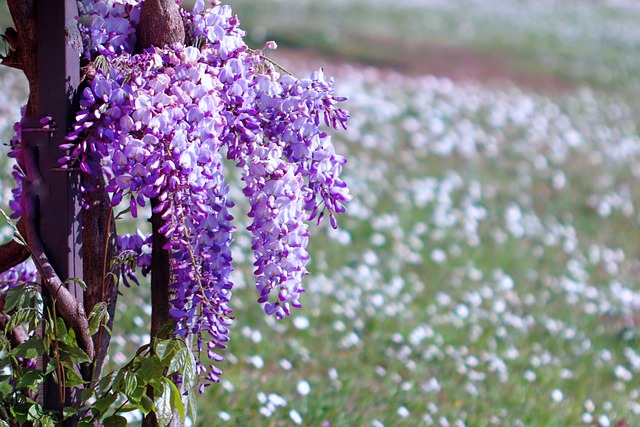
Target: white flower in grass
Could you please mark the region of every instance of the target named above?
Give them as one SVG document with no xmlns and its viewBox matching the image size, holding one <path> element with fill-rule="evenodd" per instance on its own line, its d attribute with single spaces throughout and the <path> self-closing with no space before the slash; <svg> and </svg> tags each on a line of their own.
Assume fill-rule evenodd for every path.
<svg viewBox="0 0 640 427">
<path fill-rule="evenodd" d="M 289 415 L 293 422 L 297 425 L 301 425 L 303 420 L 299 413 L 294 409 L 292 409 L 291 411 L 290 409 Z"/>
<path fill-rule="evenodd" d="M 397 411 L 398 415 L 403 418 L 407 418 L 410 414 L 409 410 L 404 406 L 402 406 L 397 409 Z"/>
<path fill-rule="evenodd" d="M 264 406 L 259 408 L 259 413 L 266 417 L 270 417 L 272 415 L 272 411 L 268 408 Z"/>
<path fill-rule="evenodd" d="M 293 323 L 296 328 L 300 330 L 303 330 L 308 328 L 310 324 L 310 322 L 308 318 L 303 316 L 297 316 L 293 319 Z"/>
<path fill-rule="evenodd" d="M 558 403 L 562 401 L 564 397 L 562 391 L 556 388 L 557 389 L 552 390 L 551 394 L 551 398 L 554 402 Z"/>
<path fill-rule="evenodd" d="M 441 249 L 433 249 L 430 254 L 430 257 L 432 261 L 438 264 L 443 264 L 447 259 L 447 255 L 445 251 Z"/>
<path fill-rule="evenodd" d="M 633 377 L 633 375 L 628 369 L 621 365 L 617 365 L 614 370 L 614 372 L 615 376 L 621 380 L 626 382 L 630 381 Z"/>
<path fill-rule="evenodd" d="M 306 396 L 308 395 L 310 391 L 310 387 L 309 383 L 305 380 L 302 380 L 297 383 L 296 388 L 297 392 L 302 396 Z"/>
<path fill-rule="evenodd" d="M 338 379 L 338 371 L 334 368 L 330 368 L 328 371 L 328 375 L 330 379 L 334 381 Z"/>
<path fill-rule="evenodd" d="M 255 368 L 260 369 L 264 366 L 264 362 L 261 356 L 257 355 L 256 355 L 249 357 L 249 363 L 253 365 Z"/>
<path fill-rule="evenodd" d="M 455 313 L 459 318 L 464 319 L 465 319 L 469 316 L 470 312 L 467 306 L 463 304 L 458 304 L 455 309 Z"/>
<path fill-rule="evenodd" d="M 287 405 L 287 401 L 281 396 L 277 394 L 273 393 L 270 393 L 267 400 L 275 406 L 281 406 L 283 407 Z"/>
<path fill-rule="evenodd" d="M 291 369 L 293 365 L 292 364 L 289 360 L 285 359 L 281 359 L 279 362 L 279 364 L 283 370 L 287 371 Z"/>
<path fill-rule="evenodd" d="M 595 406 L 594 402 L 590 399 L 587 399 L 584 403 L 584 407 L 586 411 L 590 413 L 595 411 Z"/>
<path fill-rule="evenodd" d="M 603 415 L 598 416 L 597 420 L 600 426 L 604 427 L 608 427 L 611 425 L 609 417 L 607 415 L 603 414 Z"/>
<path fill-rule="evenodd" d="M 525 370 L 524 376 L 525 380 L 529 382 L 532 382 L 536 380 L 537 376 L 534 371 L 528 370 L 526 372 Z"/>
</svg>

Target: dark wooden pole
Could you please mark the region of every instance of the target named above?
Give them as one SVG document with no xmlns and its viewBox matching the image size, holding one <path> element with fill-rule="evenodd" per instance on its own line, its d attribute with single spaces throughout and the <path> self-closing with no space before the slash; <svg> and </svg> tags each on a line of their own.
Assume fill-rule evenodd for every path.
<svg viewBox="0 0 640 427">
<path fill-rule="evenodd" d="M 37 213 L 40 236 L 46 253 L 56 273 L 63 281 L 69 278 L 82 278 L 80 206 L 79 201 L 79 172 L 60 171 L 58 161 L 62 154 L 59 145 L 65 142 L 65 137 L 73 119 L 75 98 L 80 77 L 79 57 L 82 45 L 77 26 L 78 11 L 76 0 L 37 0 L 35 7 L 37 38 L 37 83 L 38 95 L 23 124 L 25 148 L 35 152 L 41 176 L 37 183 L 33 181 L 29 191 L 34 192 L 38 202 Z M 65 392 L 64 400 L 60 395 L 58 387 L 51 379 L 44 384 L 42 402 L 45 410 L 60 414 L 63 406 L 70 398 L 69 393 Z M 37 130 L 43 126 L 39 120 L 47 116 L 53 118 L 51 131 Z M 82 288 L 74 284 L 68 289 L 82 304 Z M 69 421 L 66 426 L 75 425 L 74 421 Z"/>
<path fill-rule="evenodd" d="M 79 173 L 75 171 L 64 171 L 59 168 L 58 159 L 64 154 L 58 146 L 65 142 L 67 131 L 72 123 L 75 111 L 73 107 L 80 78 L 79 56 L 81 49 L 81 42 L 76 20 L 78 13 L 75 0 L 54 1 L 38 0 L 36 13 L 38 32 L 38 73 L 39 85 L 38 116 L 52 116 L 55 128 L 51 134 L 43 133 L 39 139 L 39 163 L 44 185 L 40 194 L 40 229 L 43 243 L 51 263 L 62 280 L 71 277 L 82 278 L 80 251 L 80 236 Z M 81 298 L 81 294 L 76 292 L 75 296 Z"/>
</svg>

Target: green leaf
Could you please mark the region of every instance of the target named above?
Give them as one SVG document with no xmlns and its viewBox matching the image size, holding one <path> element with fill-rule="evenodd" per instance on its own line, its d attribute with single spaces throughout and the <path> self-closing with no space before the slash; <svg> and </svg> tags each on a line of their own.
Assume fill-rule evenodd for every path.
<svg viewBox="0 0 640 427">
<path fill-rule="evenodd" d="M 130 371 L 126 371 L 122 383 L 123 386 L 122 391 L 127 396 L 133 395 L 137 388 L 138 382 L 135 373 Z"/>
<path fill-rule="evenodd" d="M 190 348 L 186 347 L 187 351 L 187 355 L 182 372 L 183 376 L 183 382 L 185 385 L 185 389 L 189 389 L 194 386 L 197 376 L 195 358 Z"/>
<path fill-rule="evenodd" d="M 81 421 L 78 423 L 78 427 L 95 427 L 93 423 L 91 422 L 85 421 Z"/>
<path fill-rule="evenodd" d="M 182 395 L 177 387 L 173 381 L 169 380 L 168 382 L 170 386 L 171 390 L 171 404 L 174 409 L 177 410 L 180 418 L 180 420 L 184 422 L 185 418 L 185 410 L 184 403 L 182 399 Z"/>
<path fill-rule="evenodd" d="M 62 341 L 67 342 L 66 337 L 67 339 L 68 330 L 65 323 L 65 322 L 61 320 L 63 319 L 57 318 L 54 324 L 56 327 L 56 336 L 59 341 Z"/>
<path fill-rule="evenodd" d="M 67 287 L 68 287 L 73 284 L 80 286 L 83 290 L 87 290 L 87 285 L 83 279 L 73 277 L 66 280 L 62 283 Z"/>
<path fill-rule="evenodd" d="M 172 358 L 169 364 L 168 373 L 170 375 L 176 372 L 180 372 L 181 373 L 189 356 L 187 348 L 183 347 L 178 350 Z"/>
<path fill-rule="evenodd" d="M 127 419 L 119 415 L 113 415 L 111 416 L 106 418 L 103 422 L 103 426 L 106 427 L 126 427 L 127 425 Z"/>
<path fill-rule="evenodd" d="M 21 284 L 9 289 L 6 295 L 5 302 L 4 311 L 9 312 L 15 309 L 22 308 L 22 305 L 25 299 L 26 293 L 25 291 L 26 285 L 22 284 Z"/>
<path fill-rule="evenodd" d="M 14 329 L 19 326 L 24 325 L 27 327 L 27 333 L 34 331 L 42 319 L 39 311 L 33 308 L 25 307 L 14 313 L 10 318 L 5 327 L 6 331 Z"/>
<path fill-rule="evenodd" d="M 50 359 L 45 370 L 45 375 L 47 375 L 51 373 L 56 371 L 57 367 L 56 360 L 54 359 Z"/>
<path fill-rule="evenodd" d="M 36 386 L 41 383 L 45 376 L 44 372 L 40 370 L 36 369 L 25 369 L 22 373 L 17 379 L 16 387 L 19 388 L 28 387 L 32 387 Z"/>
<path fill-rule="evenodd" d="M 106 412 L 110 407 L 117 399 L 117 394 L 113 393 L 110 393 L 98 399 L 91 407 L 102 413 Z"/>
<path fill-rule="evenodd" d="M 140 403 L 139 407 L 141 411 L 145 416 L 149 413 L 154 410 L 153 401 L 145 394 L 143 394 L 140 399 Z"/>
<path fill-rule="evenodd" d="M 187 389 L 187 405 L 189 417 L 190 417 L 193 425 L 196 425 L 197 413 L 197 409 L 195 397 L 193 392 L 192 389 Z"/>
<path fill-rule="evenodd" d="M 27 247 L 27 243 L 23 236 L 22 236 L 14 222 L 13 222 L 9 216 L 4 210 L 0 208 L 0 212 L 4 218 L 6 222 L 14 231 L 13 240 L 20 244 Z"/>
<path fill-rule="evenodd" d="M 139 374 L 146 379 L 146 383 L 148 383 L 163 376 L 164 365 L 159 358 L 155 355 L 152 356 L 144 359 L 141 365 L 140 369 Z"/>
<path fill-rule="evenodd" d="M 64 342 L 59 342 L 60 357 L 63 360 L 69 361 L 73 363 L 84 363 L 91 362 L 91 360 L 87 354 L 79 347 L 70 345 Z"/>
<path fill-rule="evenodd" d="M 35 285 L 31 283 L 22 283 L 10 289 L 7 293 L 4 311 L 9 312 L 13 310 L 18 310 L 26 308 L 38 309 L 41 308 L 42 299 L 40 295 L 39 291 Z"/>
<path fill-rule="evenodd" d="M 53 330 L 52 322 L 49 321 L 49 319 L 45 318 L 43 320 L 43 344 L 46 351 L 49 351 L 51 343 L 55 340 L 55 334 Z"/>
<path fill-rule="evenodd" d="M 14 405 L 10 407 L 11 412 L 14 417 L 18 420 L 21 425 L 27 422 L 28 413 L 30 409 L 33 404 L 28 402 L 21 402 Z"/>
<path fill-rule="evenodd" d="M 27 420 L 32 421 L 40 419 L 44 414 L 42 407 L 40 404 L 35 403 L 31 405 L 27 412 Z"/>
<path fill-rule="evenodd" d="M 136 373 L 136 379 L 137 387 L 133 391 L 128 397 L 132 402 L 139 403 L 142 397 L 142 396 L 146 394 L 147 385 L 146 383 L 142 384 L 141 382 L 145 380 L 146 379 L 138 379 L 139 377 Z"/>
<path fill-rule="evenodd" d="M 113 382 L 112 387 L 115 392 L 118 392 L 122 391 L 123 387 L 123 380 L 127 369 L 123 369 L 118 371 Z"/>
<path fill-rule="evenodd" d="M 45 353 L 42 339 L 33 338 L 28 341 L 18 346 L 11 351 L 11 355 L 15 357 L 19 357 L 33 359 L 37 358 Z"/>
<path fill-rule="evenodd" d="M 87 388 L 81 391 L 81 401 L 86 402 L 93 397 L 96 392 L 94 388 Z"/>
<path fill-rule="evenodd" d="M 131 402 L 131 403 L 125 405 L 118 408 L 118 413 L 123 413 L 130 412 L 138 410 L 140 410 L 139 404 Z"/>
<path fill-rule="evenodd" d="M 73 369 L 66 369 L 65 373 L 66 375 L 66 386 L 71 387 L 73 387 L 88 383 Z"/>
<path fill-rule="evenodd" d="M 56 422 L 52 416 L 48 415 L 44 415 L 40 420 L 39 419 L 41 427 L 54 427 L 56 426 Z"/>
<path fill-rule="evenodd" d="M 111 387 L 117 374 L 119 373 L 119 370 L 118 370 L 105 375 L 100 379 L 99 384 L 99 389 L 102 390 L 106 390 L 110 387 Z"/>
<path fill-rule="evenodd" d="M 172 392 L 170 384 L 172 382 L 166 378 L 162 378 L 163 387 L 162 392 L 154 401 L 155 408 L 155 412 L 159 427 L 166 427 L 170 423 L 173 414 L 171 398 Z"/>
<path fill-rule="evenodd" d="M 163 340 L 157 340 L 155 344 L 155 353 L 164 363 L 166 358 L 171 357 L 175 352 L 178 347 L 175 339 L 165 339 Z"/>
<path fill-rule="evenodd" d="M 101 324 L 108 322 L 109 318 L 109 314 L 107 308 L 107 303 L 101 302 L 95 305 L 92 310 L 88 317 L 89 325 L 89 335 L 93 335 L 97 333 L 100 328 Z"/>
<path fill-rule="evenodd" d="M 78 414 L 78 410 L 76 408 L 67 406 L 69 407 L 63 407 L 63 419 L 65 420 L 69 418 Z"/>
</svg>

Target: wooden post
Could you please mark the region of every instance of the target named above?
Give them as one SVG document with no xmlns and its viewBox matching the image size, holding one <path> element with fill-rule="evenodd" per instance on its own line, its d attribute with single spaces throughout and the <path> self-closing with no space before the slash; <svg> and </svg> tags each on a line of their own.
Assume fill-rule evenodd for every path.
<svg viewBox="0 0 640 427">
<path fill-rule="evenodd" d="M 82 278 L 80 205 L 79 200 L 79 172 L 60 170 L 58 160 L 64 153 L 58 147 L 64 142 L 75 112 L 74 104 L 80 77 L 79 57 L 82 45 L 77 25 L 78 10 L 76 0 L 36 0 L 35 12 L 37 35 L 37 79 L 38 97 L 23 125 L 23 141 L 26 148 L 36 151 L 42 179 L 33 183 L 31 190 L 37 195 L 38 203 L 39 230 L 46 254 L 61 280 L 72 278 Z M 45 410 L 60 414 L 63 404 L 57 385 L 48 379 L 42 390 L 42 402 Z M 48 116 L 52 117 L 53 125 L 51 132 L 39 130 L 42 126 L 40 119 Z M 82 303 L 83 290 L 77 285 L 73 285 L 69 290 Z M 70 421 L 62 425 L 72 426 L 77 423 Z M 69 403 L 70 393 L 65 393 L 65 400 Z"/>
</svg>

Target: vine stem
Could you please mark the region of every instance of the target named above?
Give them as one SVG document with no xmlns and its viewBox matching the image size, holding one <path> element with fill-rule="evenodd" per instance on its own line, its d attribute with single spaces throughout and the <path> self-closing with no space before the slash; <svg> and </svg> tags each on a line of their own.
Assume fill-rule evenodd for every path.
<svg viewBox="0 0 640 427">
<path fill-rule="evenodd" d="M 270 63 L 283 72 L 293 77 L 296 77 L 294 73 L 290 71 L 286 68 L 273 59 L 266 56 L 258 50 L 250 49 L 249 47 L 248 51 L 259 56 L 262 59 Z"/>
<path fill-rule="evenodd" d="M 105 296 L 107 270 L 109 241 L 109 237 L 111 233 L 111 221 L 107 221 L 106 229 L 104 237 L 103 260 L 101 276 L 101 301 L 106 302 L 106 294 Z M 104 324 L 104 316 L 99 323 L 97 335 L 98 334 L 96 347 L 99 351 L 101 347 Z M 99 358 L 97 356 L 93 361 L 91 368 L 90 377 L 91 384 L 94 380 L 94 371 Z M 111 218 L 113 214 L 113 206 L 110 206 L 108 216 L 106 217 Z"/>
<path fill-rule="evenodd" d="M 58 378 L 58 386 L 59 392 L 60 408 L 64 408 L 66 400 L 66 378 L 60 360 L 59 346 L 57 317 L 56 312 L 56 303 L 55 298 L 52 298 L 52 310 L 50 311 L 50 315 L 53 321 L 53 338 L 54 349 L 53 353 L 56 364 L 56 371 Z M 60 414 L 61 419 L 63 414 Z"/>
</svg>

